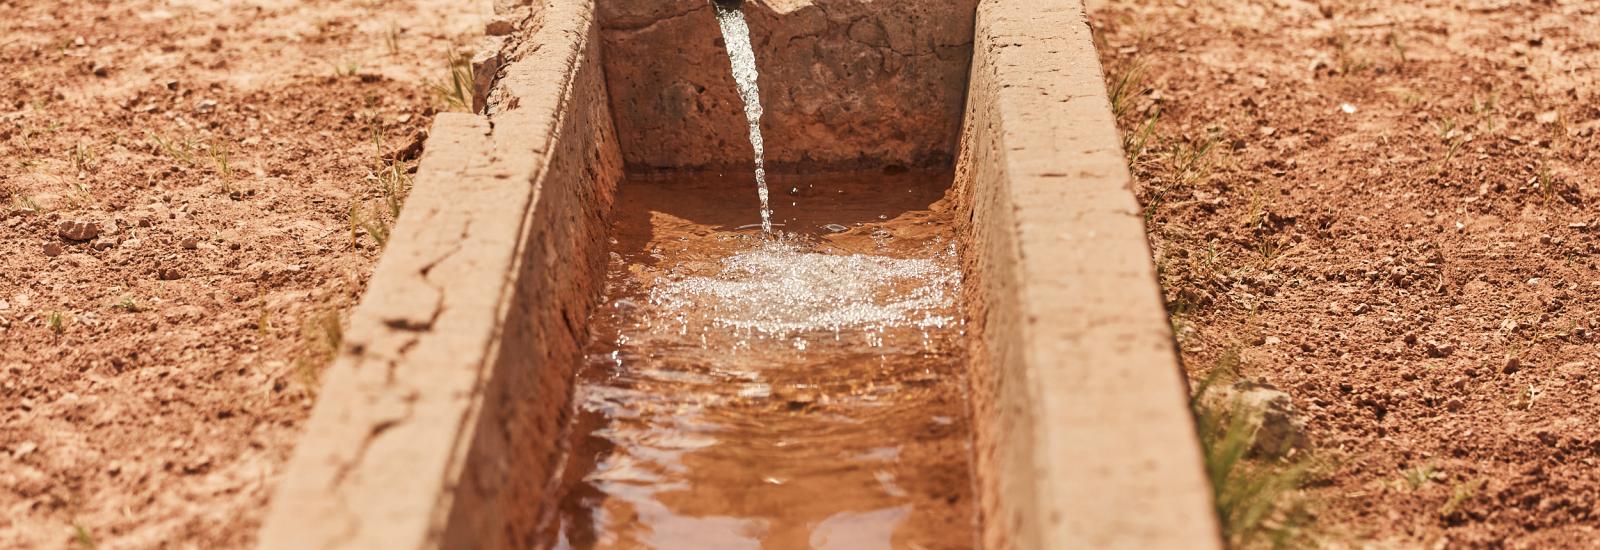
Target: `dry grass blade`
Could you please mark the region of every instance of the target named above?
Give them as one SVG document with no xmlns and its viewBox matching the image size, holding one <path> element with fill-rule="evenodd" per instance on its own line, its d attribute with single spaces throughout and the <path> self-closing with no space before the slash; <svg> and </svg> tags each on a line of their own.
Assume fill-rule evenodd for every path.
<svg viewBox="0 0 1600 550">
<path fill-rule="evenodd" d="M 432 83 L 431 86 L 435 93 L 446 106 L 446 110 L 471 112 L 473 108 L 475 81 L 470 55 L 453 50 L 447 54 L 446 63 L 449 73 L 447 80 L 441 83 Z"/>
<path fill-rule="evenodd" d="M 1254 445 L 1258 411 L 1249 411 L 1238 402 L 1216 403 L 1204 398 L 1217 384 L 1226 383 L 1236 376 L 1239 358 L 1237 351 L 1229 351 L 1199 385 L 1193 404 L 1207 472 L 1212 485 L 1214 502 L 1226 543 L 1233 548 L 1294 548 L 1310 542 L 1308 527 L 1311 517 L 1299 492 L 1313 478 L 1313 462 L 1304 458 L 1264 459 L 1251 457 L 1250 452 Z"/>
</svg>

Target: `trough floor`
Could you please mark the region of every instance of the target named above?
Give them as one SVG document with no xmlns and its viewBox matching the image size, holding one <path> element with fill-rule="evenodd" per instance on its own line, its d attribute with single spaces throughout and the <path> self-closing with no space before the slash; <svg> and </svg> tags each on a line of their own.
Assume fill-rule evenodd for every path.
<svg viewBox="0 0 1600 550">
<path fill-rule="evenodd" d="M 559 521 L 559 548 L 970 548 L 975 536 L 959 268 L 947 192 L 951 174 L 914 172 L 889 175 L 874 172 L 773 178 L 775 238 L 760 234 L 755 188 L 747 177 L 689 174 L 624 182 L 618 203 L 605 300 L 590 320 L 592 339 L 580 374 Z"/>
</svg>

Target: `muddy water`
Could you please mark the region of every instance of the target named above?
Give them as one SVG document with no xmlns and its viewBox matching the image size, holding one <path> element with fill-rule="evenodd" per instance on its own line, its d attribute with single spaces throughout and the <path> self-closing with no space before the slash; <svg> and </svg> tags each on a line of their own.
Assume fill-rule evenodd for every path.
<svg viewBox="0 0 1600 550">
<path fill-rule="evenodd" d="M 620 194 L 605 300 L 591 318 L 591 340 L 580 376 L 559 516 L 552 524 L 558 548 L 769 549 L 972 548 L 975 534 L 958 267 L 946 195 L 950 174 L 914 172 L 890 176 L 875 173 L 780 178 L 772 213 L 782 238 L 763 237 L 748 198 L 748 174 L 732 182 L 706 174 L 626 182 Z"/>
</svg>

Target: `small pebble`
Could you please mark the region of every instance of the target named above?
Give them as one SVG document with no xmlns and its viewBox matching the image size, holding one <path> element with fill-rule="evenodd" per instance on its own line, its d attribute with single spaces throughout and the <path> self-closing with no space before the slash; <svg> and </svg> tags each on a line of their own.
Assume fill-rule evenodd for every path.
<svg viewBox="0 0 1600 550">
<path fill-rule="evenodd" d="M 1506 360 L 1502 370 L 1506 374 L 1512 374 L 1519 371 L 1521 367 L 1521 364 L 1519 359 L 1515 357 L 1511 357 Z"/>
</svg>

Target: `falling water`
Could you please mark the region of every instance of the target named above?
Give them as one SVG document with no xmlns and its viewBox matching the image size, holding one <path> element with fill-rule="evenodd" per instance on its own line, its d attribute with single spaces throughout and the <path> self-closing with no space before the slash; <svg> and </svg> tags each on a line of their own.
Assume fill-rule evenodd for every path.
<svg viewBox="0 0 1600 550">
<path fill-rule="evenodd" d="M 764 146 L 760 128 L 760 120 L 763 114 L 757 84 L 758 73 L 751 43 L 749 29 L 743 14 L 737 7 L 724 7 L 721 3 L 713 2 L 732 68 L 732 72 L 745 108 L 746 117 L 749 127 L 749 137 L 754 150 L 755 174 L 761 206 L 761 223 L 763 231 L 768 234 L 772 234 L 771 212 L 769 208 L 769 194 L 765 178 L 764 161 Z"/>
</svg>

